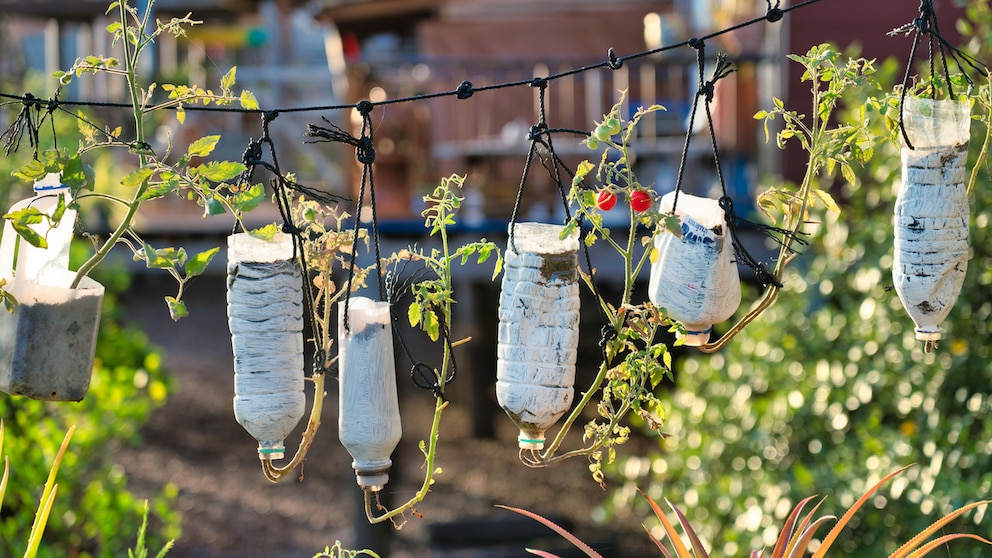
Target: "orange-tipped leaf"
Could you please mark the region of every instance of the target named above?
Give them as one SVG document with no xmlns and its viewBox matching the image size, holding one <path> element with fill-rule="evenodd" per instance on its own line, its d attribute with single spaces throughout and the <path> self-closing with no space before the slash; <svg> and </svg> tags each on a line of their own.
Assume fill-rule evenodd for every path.
<svg viewBox="0 0 992 558">
<path fill-rule="evenodd" d="M 646 526 L 642 525 L 642 526 L 652 542 L 654 542 L 665 558 L 672 558 L 671 554 L 661 541 L 651 533 L 650 529 Z"/>
<path fill-rule="evenodd" d="M 574 535 L 555 523 L 535 513 L 522 509 L 501 505 L 496 506 L 531 518 L 541 523 L 551 529 L 570 542 L 591 558 L 603 558 L 602 556 Z"/>
<path fill-rule="evenodd" d="M 682 541 L 674 527 L 665 515 L 658 504 L 644 492 L 640 491 L 642 495 L 646 498 L 657 517 L 665 529 L 668 536 L 671 541 L 677 557 L 682 558 L 691 558 L 692 555 Z"/>
<path fill-rule="evenodd" d="M 956 533 L 942 536 L 929 542 L 910 554 L 908 558 L 921 558 L 928 555 L 932 551 L 954 540 L 968 538 L 979 541 L 987 545 L 992 545 L 992 542 L 978 535 L 962 533 Z"/>
<path fill-rule="evenodd" d="M 805 505 L 815 497 L 815 495 L 806 498 L 799 502 L 793 509 L 783 526 L 772 553 L 771 558 L 782 558 L 785 554 L 788 548 L 790 541 L 794 539 L 793 533 L 798 517 Z"/>
<path fill-rule="evenodd" d="M 836 540 L 840 533 L 846 526 L 854 515 L 867 501 L 869 497 L 890 480 L 910 467 L 912 465 L 907 465 L 889 474 L 869 489 L 852 505 L 831 530 L 814 554 L 812 558 L 823 558 L 832 545 Z"/>
<path fill-rule="evenodd" d="M 800 532 L 789 552 L 787 558 L 800 558 L 804 555 L 809 544 L 812 539 L 821 526 L 827 522 L 837 520 L 836 516 L 830 515 L 818 518 L 812 522 L 804 529 Z"/>
<path fill-rule="evenodd" d="M 676 514 L 682 527 L 689 539 L 697 558 L 709 558 L 709 556 L 696 533 L 683 513 L 666 498 L 666 502 L 669 506 Z"/>
<path fill-rule="evenodd" d="M 915 549 L 947 524 L 963 514 L 979 506 L 991 503 L 987 500 L 972 503 L 957 509 L 939 519 L 908 541 L 891 555 L 890 558 L 905 558 L 911 554 Z"/>
</svg>

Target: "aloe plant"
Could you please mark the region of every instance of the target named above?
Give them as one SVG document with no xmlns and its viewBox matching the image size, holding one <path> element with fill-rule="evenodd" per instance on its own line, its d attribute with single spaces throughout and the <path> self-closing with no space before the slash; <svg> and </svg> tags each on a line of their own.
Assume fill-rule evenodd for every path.
<svg viewBox="0 0 992 558">
<path fill-rule="evenodd" d="M 845 528 L 864 505 L 881 487 L 910 467 L 906 466 L 892 472 L 869 488 L 839 519 L 832 515 L 815 515 L 826 499 L 821 499 L 803 516 L 803 511 L 817 496 L 807 497 L 795 506 L 780 530 L 776 543 L 770 553 L 763 549 L 751 550 L 749 558 L 802 558 L 808 554 L 813 558 L 826 558 L 844 551 L 831 552 Z M 688 546 L 677 528 L 657 502 L 641 491 L 663 528 L 664 537 L 655 536 L 646 526 L 645 531 L 664 558 L 709 558 L 709 554 L 687 517 L 681 510 L 666 499 L 666 503 L 672 511 L 688 542 Z M 889 558 L 922 558 L 954 541 L 968 538 L 992 547 L 992 541 L 971 533 L 954 533 L 937 535 L 951 522 L 966 513 L 992 502 L 984 500 L 964 505 L 945 515 L 900 546 Z M 571 533 L 544 517 L 526 510 L 505 506 L 497 506 L 534 519 L 551 529 L 573 544 L 591 558 L 603 558 L 600 554 Z M 547 552 L 528 548 L 527 552 L 545 558 L 558 558 Z M 823 539 L 817 539 L 819 529 L 832 522 L 833 526 Z"/>
</svg>

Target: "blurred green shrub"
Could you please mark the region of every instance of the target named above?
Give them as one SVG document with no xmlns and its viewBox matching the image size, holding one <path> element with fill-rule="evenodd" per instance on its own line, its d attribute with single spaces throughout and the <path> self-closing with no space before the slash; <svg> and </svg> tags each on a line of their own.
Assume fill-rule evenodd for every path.
<svg viewBox="0 0 992 558">
<path fill-rule="evenodd" d="M 691 355 L 679 364 L 666 430 L 677 435 L 649 455 L 621 460 L 611 471 L 624 480 L 603 512 L 621 514 L 637 500 L 635 486 L 647 487 L 647 494 L 686 506 L 703 540 L 713 541 L 712 554 L 728 556 L 774 544 L 777 527 L 801 498 L 818 491 L 843 507 L 850 506 L 861 493 L 891 470 L 910 463 L 918 463 L 874 497 L 844 533 L 838 549 L 852 556 L 889 555 L 897 545 L 956 507 L 991 496 L 992 479 L 992 368 L 989 364 L 992 335 L 992 231 L 992 179 L 983 171 L 972 197 L 971 258 L 964 289 L 947 322 L 939 350 L 927 355 L 892 287 L 893 206 L 900 176 L 899 145 L 881 144 L 860 176 L 863 184 L 856 190 L 846 186 L 836 193 L 843 213 L 826 215 L 809 247 L 786 278 L 780 300 L 718 355 Z M 972 43 L 987 49 L 992 37 L 988 5 L 972 7 L 972 23 L 960 27 L 980 38 Z M 990 534 L 983 507 L 956 525 L 956 531 Z M 953 549 L 956 558 L 988 555 L 980 545 L 957 544 Z M 893 61 L 879 70 L 879 77 L 896 73 Z M 974 137 L 985 135 L 984 125 L 974 123 Z"/>
</svg>

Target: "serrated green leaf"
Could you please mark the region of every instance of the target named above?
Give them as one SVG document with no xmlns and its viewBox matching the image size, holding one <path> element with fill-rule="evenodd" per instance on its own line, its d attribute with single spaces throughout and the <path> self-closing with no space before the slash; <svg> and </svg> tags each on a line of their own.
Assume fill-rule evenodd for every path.
<svg viewBox="0 0 992 558">
<path fill-rule="evenodd" d="M 140 167 L 127 175 L 121 179 L 121 185 L 128 187 L 137 187 L 150 178 L 155 173 L 155 169 L 152 167 Z"/>
<path fill-rule="evenodd" d="M 280 230 L 280 226 L 274 223 L 254 230 L 248 231 L 248 234 L 255 238 L 262 239 L 270 243 Z"/>
<path fill-rule="evenodd" d="M 847 164 L 841 164 L 841 173 L 845 179 L 849 184 L 853 185 L 857 185 L 857 178 L 852 167 Z"/>
<path fill-rule="evenodd" d="M 169 309 L 170 317 L 175 321 L 188 316 L 189 314 L 184 301 L 179 300 L 174 297 L 168 296 L 165 299 Z"/>
<path fill-rule="evenodd" d="M 430 339 L 435 342 L 438 341 L 440 334 L 440 324 L 437 315 L 433 310 L 429 310 L 424 317 L 424 321 L 423 326 Z"/>
<path fill-rule="evenodd" d="M 232 66 L 230 70 L 221 78 L 220 82 L 222 90 L 230 90 L 233 86 L 235 82 L 237 66 Z"/>
<path fill-rule="evenodd" d="M 48 248 L 48 244 L 46 239 L 25 223 L 16 221 L 12 221 L 12 227 L 18 235 L 33 246 L 40 248 Z"/>
<path fill-rule="evenodd" d="M 421 305 L 417 302 L 412 302 L 408 310 L 408 319 L 411 327 L 416 327 L 419 325 L 421 318 Z"/>
<path fill-rule="evenodd" d="M 840 213 L 840 209 L 832 196 L 829 192 L 819 189 L 813 189 L 812 192 L 816 198 L 820 200 L 828 210 L 838 213 Z"/>
<path fill-rule="evenodd" d="M 258 102 L 255 96 L 252 92 L 246 90 L 241 92 L 240 97 L 240 103 L 242 108 L 248 110 L 258 110 L 259 106 Z"/>
<path fill-rule="evenodd" d="M 220 138 L 220 135 L 209 135 L 201 138 L 193 142 L 187 149 L 187 155 L 190 157 L 205 157 L 213 152 Z"/>
<path fill-rule="evenodd" d="M 215 182 L 222 182 L 233 179 L 246 170 L 245 164 L 229 161 L 211 161 L 195 167 L 198 175 L 208 180 Z"/>
<path fill-rule="evenodd" d="M 218 246 L 205 251 L 197 253 L 187 263 L 185 267 L 187 280 L 188 279 L 202 274 L 207 266 L 217 254 L 219 250 Z"/>
<path fill-rule="evenodd" d="M 229 202 L 234 210 L 238 214 L 243 214 L 251 211 L 258 207 L 261 202 L 265 199 L 265 190 L 263 185 L 259 183 L 251 186 L 240 191 L 230 198 Z"/>
<path fill-rule="evenodd" d="M 186 263 L 187 255 L 184 249 L 171 247 L 156 249 L 147 243 L 143 243 L 143 258 L 148 268 L 165 269 L 174 268 L 178 266 L 182 266 Z"/>
<path fill-rule="evenodd" d="M 226 208 L 222 201 L 215 196 L 211 196 L 202 202 L 204 209 L 203 217 L 209 217 L 218 215 L 222 215 L 226 213 Z"/>
<path fill-rule="evenodd" d="M 151 185 L 142 193 L 140 200 L 145 201 L 161 198 L 176 190 L 179 185 L 178 180 L 173 180 Z"/>
<path fill-rule="evenodd" d="M 663 218 L 663 226 L 666 231 L 676 236 L 676 238 L 682 239 L 682 222 L 680 217 L 676 215 L 670 215 Z"/>
<path fill-rule="evenodd" d="M 176 109 L 176 116 L 177 120 L 180 124 L 184 124 L 185 120 L 185 111 L 181 104 Z"/>
</svg>

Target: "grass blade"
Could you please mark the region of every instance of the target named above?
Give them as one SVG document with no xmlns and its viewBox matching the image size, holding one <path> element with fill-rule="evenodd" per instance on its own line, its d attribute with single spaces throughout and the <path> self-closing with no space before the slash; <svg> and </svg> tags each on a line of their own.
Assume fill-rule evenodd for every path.
<svg viewBox="0 0 992 558">
<path fill-rule="evenodd" d="M 812 539 L 821 526 L 829 521 L 837 520 L 836 516 L 830 515 L 818 518 L 810 523 L 808 527 L 800 532 L 790 548 L 790 552 L 787 558 L 800 558 L 804 555 L 809 544 Z"/>
<path fill-rule="evenodd" d="M 794 539 L 793 534 L 799 515 L 806 504 L 816 496 L 809 496 L 798 503 L 793 509 L 786 522 L 783 526 L 772 553 L 771 558 L 783 558 L 788 548 L 790 542 Z"/>
<path fill-rule="evenodd" d="M 847 511 L 830 531 L 820 546 L 814 554 L 812 558 L 823 558 L 826 554 L 841 532 L 846 526 L 854 515 L 867 501 L 869 497 L 890 480 L 913 465 L 907 465 L 889 474 L 864 493 Z"/>
<path fill-rule="evenodd" d="M 495 506 L 501 508 L 526 516 L 539 522 L 551 529 L 570 542 L 591 558 L 603 558 L 601 555 L 575 536 L 560 526 L 542 516 L 526 510 L 502 505 Z"/>
<path fill-rule="evenodd" d="M 642 525 L 642 526 L 652 542 L 654 542 L 662 554 L 664 558 L 672 558 L 671 554 L 661 541 L 651 533 L 650 529 L 646 526 Z"/>
<path fill-rule="evenodd" d="M 28 542 L 28 549 L 24 558 L 30 558 L 35 555 L 53 503 L 56 490 L 55 478 L 68 447 L 71 438 L 75 430 L 75 425 L 69 427 L 54 461 L 45 484 L 38 511 L 33 522 Z M 33 545 L 34 552 L 30 551 Z"/>
</svg>

